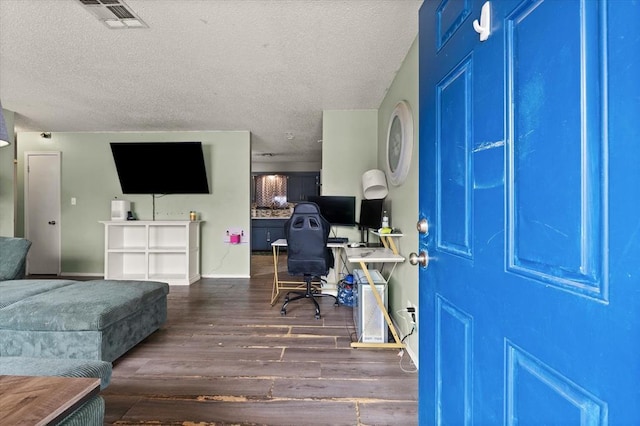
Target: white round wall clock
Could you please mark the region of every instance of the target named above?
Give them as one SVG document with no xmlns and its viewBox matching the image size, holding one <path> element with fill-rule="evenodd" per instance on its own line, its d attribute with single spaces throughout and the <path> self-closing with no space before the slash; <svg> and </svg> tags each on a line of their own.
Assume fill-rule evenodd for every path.
<svg viewBox="0 0 640 426">
<path fill-rule="evenodd" d="M 413 119 L 411 109 L 406 101 L 400 101 L 396 106 L 391 114 L 389 124 L 387 136 L 387 163 L 388 177 L 391 183 L 396 186 L 401 185 L 406 179 L 410 166 L 413 147 Z"/>
</svg>

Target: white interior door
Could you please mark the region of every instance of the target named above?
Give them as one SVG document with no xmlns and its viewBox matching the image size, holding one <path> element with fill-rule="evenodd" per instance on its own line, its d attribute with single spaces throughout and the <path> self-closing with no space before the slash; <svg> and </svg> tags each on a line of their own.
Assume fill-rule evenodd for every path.
<svg viewBox="0 0 640 426">
<path fill-rule="evenodd" d="M 60 200 L 60 152 L 25 152 L 25 235 L 32 243 L 27 260 L 27 274 L 60 274 L 61 245 L 60 228 L 61 207 Z"/>
</svg>

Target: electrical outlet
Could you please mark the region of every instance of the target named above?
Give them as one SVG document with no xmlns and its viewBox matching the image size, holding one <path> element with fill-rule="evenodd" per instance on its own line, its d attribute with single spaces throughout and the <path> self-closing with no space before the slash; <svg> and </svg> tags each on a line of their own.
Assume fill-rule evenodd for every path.
<svg viewBox="0 0 640 426">
<path fill-rule="evenodd" d="M 223 242 L 232 244 L 236 244 L 247 243 L 248 240 L 244 231 L 241 227 L 230 227 L 225 229 L 223 236 Z"/>
<path fill-rule="evenodd" d="M 411 318 L 411 322 L 417 325 L 418 320 L 417 315 L 417 309 L 415 305 L 410 301 L 408 300 L 406 305 L 407 307 L 407 312 Z"/>
</svg>

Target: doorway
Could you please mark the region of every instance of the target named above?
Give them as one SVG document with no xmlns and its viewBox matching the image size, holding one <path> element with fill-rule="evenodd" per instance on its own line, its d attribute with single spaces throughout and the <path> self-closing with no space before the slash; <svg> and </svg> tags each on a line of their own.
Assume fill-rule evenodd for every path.
<svg viewBox="0 0 640 426">
<path fill-rule="evenodd" d="M 24 186 L 25 212 L 25 237 L 33 243 L 27 258 L 27 274 L 36 274 L 59 275 L 61 270 L 61 226 L 60 222 L 61 212 L 60 196 L 61 156 L 60 152 L 25 152 Z"/>
</svg>

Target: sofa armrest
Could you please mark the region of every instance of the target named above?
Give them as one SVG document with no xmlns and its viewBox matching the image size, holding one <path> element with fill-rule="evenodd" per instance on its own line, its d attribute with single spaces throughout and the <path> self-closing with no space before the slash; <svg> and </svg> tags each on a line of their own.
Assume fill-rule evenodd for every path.
<svg viewBox="0 0 640 426">
<path fill-rule="evenodd" d="M 22 238 L 0 237 L 0 281 L 24 278 L 25 275 L 26 261 L 27 254 L 32 244 L 29 240 Z"/>
</svg>

